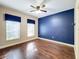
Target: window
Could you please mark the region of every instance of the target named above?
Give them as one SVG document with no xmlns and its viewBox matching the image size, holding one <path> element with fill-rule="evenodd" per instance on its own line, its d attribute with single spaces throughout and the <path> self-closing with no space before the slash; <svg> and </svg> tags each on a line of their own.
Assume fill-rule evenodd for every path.
<svg viewBox="0 0 79 59">
<path fill-rule="evenodd" d="M 35 21 L 33 20 L 28 19 L 27 24 L 27 36 L 30 37 L 34 36 L 35 34 Z"/>
<path fill-rule="evenodd" d="M 18 22 L 10 21 L 6 21 L 6 40 L 11 40 L 16 39 L 20 39 L 20 23 Z"/>
<path fill-rule="evenodd" d="M 6 14 L 5 16 L 6 22 L 6 40 L 11 40 L 20 39 L 20 20 L 21 22 L 20 16 L 18 19 L 17 16 L 10 15 Z"/>
</svg>

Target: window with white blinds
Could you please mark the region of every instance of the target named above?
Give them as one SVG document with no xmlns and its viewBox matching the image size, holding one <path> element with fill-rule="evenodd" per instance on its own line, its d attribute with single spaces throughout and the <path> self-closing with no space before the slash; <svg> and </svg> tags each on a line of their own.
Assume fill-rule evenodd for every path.
<svg viewBox="0 0 79 59">
<path fill-rule="evenodd" d="M 33 37 L 35 34 L 35 21 L 33 20 L 28 19 L 27 22 L 27 36 L 29 37 Z"/>
<path fill-rule="evenodd" d="M 21 18 L 17 16 L 6 14 L 5 13 L 5 17 L 6 29 L 6 40 L 13 40 L 20 39 L 20 26 Z"/>
</svg>

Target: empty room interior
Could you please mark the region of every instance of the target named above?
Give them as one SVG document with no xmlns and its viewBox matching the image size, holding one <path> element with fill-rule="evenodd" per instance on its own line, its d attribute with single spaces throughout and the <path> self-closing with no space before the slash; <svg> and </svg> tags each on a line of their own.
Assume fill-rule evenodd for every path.
<svg viewBox="0 0 79 59">
<path fill-rule="evenodd" d="M 0 59 L 79 59 L 79 0 L 0 0 Z"/>
</svg>

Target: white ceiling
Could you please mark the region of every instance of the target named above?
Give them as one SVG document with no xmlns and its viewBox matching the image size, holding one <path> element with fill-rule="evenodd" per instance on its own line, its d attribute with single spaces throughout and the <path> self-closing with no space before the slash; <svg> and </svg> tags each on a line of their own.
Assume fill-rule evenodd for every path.
<svg viewBox="0 0 79 59">
<path fill-rule="evenodd" d="M 2 5 L 10 7 L 18 10 L 22 12 L 27 13 L 29 14 L 40 18 L 41 17 L 47 16 L 53 14 L 63 11 L 71 9 L 75 7 L 75 0 L 44 0 L 44 3 L 46 6 L 44 9 L 48 11 L 47 13 L 42 13 L 38 14 L 34 12 L 29 12 L 34 9 L 29 6 L 32 5 L 36 5 L 40 4 L 43 0 L 0 0 L 0 5 Z M 36 3 L 36 1 L 37 1 L 37 2 Z"/>
</svg>

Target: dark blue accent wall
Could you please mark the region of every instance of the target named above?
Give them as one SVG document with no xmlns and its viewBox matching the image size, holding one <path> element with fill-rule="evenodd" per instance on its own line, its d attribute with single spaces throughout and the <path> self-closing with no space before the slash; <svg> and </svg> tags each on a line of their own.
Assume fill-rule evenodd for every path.
<svg viewBox="0 0 79 59">
<path fill-rule="evenodd" d="M 49 40 L 54 40 L 66 43 L 70 44 L 74 44 L 74 9 L 70 9 L 70 10 L 65 11 L 52 15 L 41 18 L 39 18 L 38 25 L 38 30 L 39 28 L 38 33 L 39 37 L 44 38 L 51 39 Z"/>
</svg>

